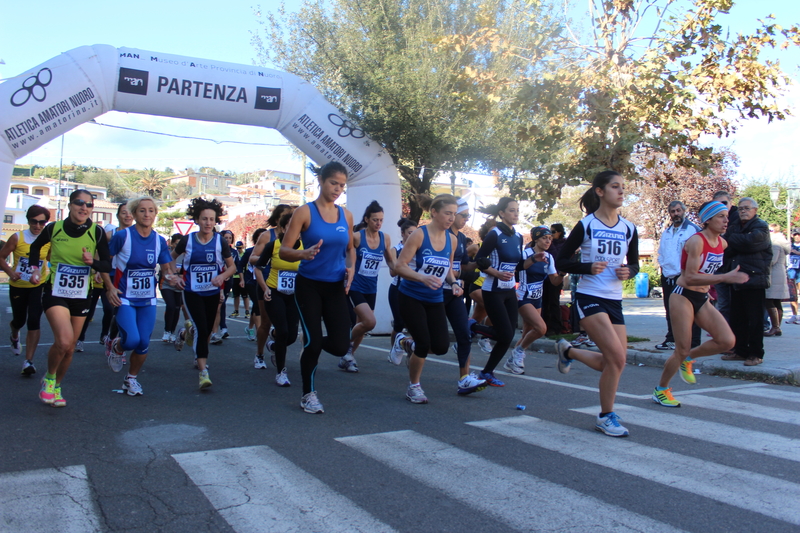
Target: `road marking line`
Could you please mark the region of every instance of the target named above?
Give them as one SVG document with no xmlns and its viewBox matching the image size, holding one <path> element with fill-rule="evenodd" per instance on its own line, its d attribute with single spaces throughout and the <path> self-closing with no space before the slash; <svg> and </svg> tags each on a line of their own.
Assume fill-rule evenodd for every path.
<svg viewBox="0 0 800 533">
<path fill-rule="evenodd" d="M 710 409 L 767 420 L 796 425 L 800 425 L 800 412 L 786 409 L 773 408 L 755 404 L 702 395 L 698 395 L 685 396 L 681 398 L 681 404 L 690 406 Z"/>
<path fill-rule="evenodd" d="M 695 419 L 679 414 L 679 410 L 673 409 L 672 411 L 648 409 L 616 403 L 614 408 L 622 417 L 625 424 L 631 424 L 657 430 L 676 435 L 680 435 L 788 460 L 800 462 L 800 440 L 764 432 L 755 431 L 729 425 Z M 599 405 L 585 408 L 571 409 L 572 411 L 596 416 L 600 409 Z"/>
<path fill-rule="evenodd" d="M 749 384 L 744 384 L 721 387 L 711 387 L 699 389 L 692 389 L 680 391 L 673 391 L 673 396 L 683 395 L 700 394 L 708 392 L 712 392 L 731 391 L 743 389 L 765 387 L 766 383 L 751 383 Z"/>
<path fill-rule="evenodd" d="M 409 430 L 357 436 L 343 437 L 336 440 L 394 469 L 467 505 L 523 531 L 564 531 L 603 532 L 612 529 L 616 531 L 675 531 L 674 527 L 560 485 L 492 462 L 443 442 Z M 530 504 L 535 494 L 536 505 Z M 471 479 L 478 474 L 479 480 Z"/>
<path fill-rule="evenodd" d="M 467 424 L 575 458 L 610 468 L 661 484 L 671 489 L 679 489 L 717 501 L 795 524 L 800 526 L 800 507 L 796 506 L 800 498 L 800 485 L 776 478 L 731 467 L 668 451 L 639 444 L 629 439 L 611 438 L 595 434 L 589 431 L 526 416 L 472 422 Z"/>
<path fill-rule="evenodd" d="M 204 494 L 219 513 L 237 533 L 272 531 L 320 531 L 344 533 L 358 531 L 368 533 L 380 531 L 391 532 L 396 530 L 381 522 L 352 502 L 266 446 L 256 446 L 179 454 L 172 456 Z"/>
<path fill-rule="evenodd" d="M 73 532 L 102 531 L 101 522 L 89 483 L 86 468 L 82 465 L 0 474 L 0 531 L 9 532 L 39 532 L 54 529 L 60 532 Z"/>
<path fill-rule="evenodd" d="M 742 394 L 770 399 L 794 402 L 800 402 L 800 393 L 789 390 L 783 390 L 768 388 L 760 388 L 762 389 L 739 390 L 731 391 Z"/>
</svg>

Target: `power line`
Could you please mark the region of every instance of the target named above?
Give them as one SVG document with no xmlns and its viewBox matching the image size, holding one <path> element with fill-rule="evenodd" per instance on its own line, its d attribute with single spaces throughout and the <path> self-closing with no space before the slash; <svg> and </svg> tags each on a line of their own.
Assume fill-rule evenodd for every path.
<svg viewBox="0 0 800 533">
<path fill-rule="evenodd" d="M 145 133 L 164 136 L 183 139 L 197 140 L 201 140 L 213 142 L 217 144 L 234 144 L 258 146 L 285 147 L 290 147 L 290 144 L 280 144 L 262 143 L 227 140 L 218 140 L 214 139 L 179 135 L 161 132 L 152 131 L 100 123 L 93 119 L 89 123 L 101 126 L 118 129 L 136 132 Z"/>
</svg>

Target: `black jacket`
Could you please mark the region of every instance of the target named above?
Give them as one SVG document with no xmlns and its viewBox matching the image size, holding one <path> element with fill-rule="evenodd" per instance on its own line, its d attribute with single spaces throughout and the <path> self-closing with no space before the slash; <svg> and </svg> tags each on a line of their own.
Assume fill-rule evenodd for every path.
<svg viewBox="0 0 800 533">
<path fill-rule="evenodd" d="M 734 289 L 742 288 L 755 289 L 768 288 L 770 284 L 770 279 L 772 252 L 772 248 L 768 225 L 765 221 L 756 216 L 746 223 L 740 220 L 729 226 L 725 237 L 728 243 L 726 252 L 730 252 L 731 262 L 731 270 L 737 266 L 751 277 L 745 284 L 734 284 Z"/>
<path fill-rule="evenodd" d="M 728 228 L 723 236 L 723 238 L 727 240 L 729 235 L 732 231 L 732 228 L 739 225 L 740 221 L 740 217 L 738 211 L 738 206 L 732 205 L 729 210 L 728 221 Z M 721 274 L 730 271 L 731 265 L 732 252 L 729 247 L 724 253 L 723 267 L 717 272 Z"/>
</svg>

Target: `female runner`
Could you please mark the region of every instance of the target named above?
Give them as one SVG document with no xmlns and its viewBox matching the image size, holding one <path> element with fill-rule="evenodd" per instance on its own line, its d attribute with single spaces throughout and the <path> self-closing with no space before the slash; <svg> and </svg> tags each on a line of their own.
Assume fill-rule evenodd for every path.
<svg viewBox="0 0 800 533">
<path fill-rule="evenodd" d="M 503 197 L 496 205 L 487 207 L 489 214 L 501 219 L 486 236 L 476 256 L 476 263 L 485 278 L 482 287 L 483 303 L 488 317 L 491 321 L 492 326 L 486 326 L 471 322 L 472 330 L 496 341 L 485 367 L 478 377 L 487 381 L 490 386 L 502 387 L 506 384 L 494 376 L 493 372 L 502 359 L 512 342 L 518 319 L 518 307 L 515 289 L 515 272 L 521 268 L 524 239 L 513 227 L 519 219 L 518 203 L 511 198 Z"/>
<path fill-rule="evenodd" d="M 678 371 L 682 380 L 690 384 L 697 383 L 692 368 L 693 359 L 725 352 L 733 348 L 735 337 L 728 323 L 717 309 L 709 302 L 708 293 L 710 285 L 718 283 L 740 284 L 749 281 L 749 275 L 740 271 L 738 266 L 728 273 L 716 274 L 723 261 L 723 254 L 728 243 L 720 236 L 726 231 L 728 222 L 728 208 L 720 202 L 712 201 L 702 205 L 697 214 L 704 229 L 687 239 L 681 257 L 681 274 L 676 283 L 676 287 L 669 300 L 672 329 L 675 336 L 675 350 L 665 364 L 659 384 L 653 392 L 652 398 L 654 402 L 667 407 L 680 407 L 680 403 L 674 399 L 669 383 Z M 708 332 L 711 339 L 691 349 L 692 327 L 693 322 Z"/>
<path fill-rule="evenodd" d="M 566 340 L 560 339 L 556 344 L 559 372 L 568 373 L 571 361 L 575 359 L 602 373 L 599 384 L 601 412 L 597 418 L 595 428 L 609 436 L 618 437 L 629 436 L 629 431 L 622 425 L 618 416 L 613 410 L 618 383 L 626 362 L 627 335 L 622 308 L 622 282 L 638 273 L 638 235 L 635 225 L 620 216 L 618 210 L 624 201 L 624 180 L 617 172 L 609 170 L 596 174 L 590 187 L 581 198 L 580 206 L 587 214 L 573 229 L 559 253 L 556 270 L 582 275 L 576 291 L 576 306 L 581 326 L 600 349 L 600 353 L 572 347 Z M 578 260 L 574 255 L 579 247 L 581 252 Z"/>
<path fill-rule="evenodd" d="M 100 298 L 103 308 L 103 317 L 101 325 L 101 329 L 100 344 L 104 344 L 110 339 L 112 340 L 118 336 L 118 328 L 116 324 L 115 317 L 117 310 L 109 301 L 107 297 L 107 289 L 110 287 L 101 287 L 105 290 L 100 291 Z M 118 206 L 117 214 L 118 226 L 106 232 L 107 241 L 110 242 L 114 234 L 127 228 L 133 225 L 134 220 L 126 201 Z M 112 270 L 114 266 L 112 258 Z M 97 276 L 102 279 L 98 272 Z"/>
<path fill-rule="evenodd" d="M 231 253 L 231 249 L 214 229 L 223 214 L 223 206 L 215 198 L 209 201 L 200 197 L 192 200 L 187 210 L 187 215 L 200 229 L 183 237 L 171 254 L 173 259 L 185 253 L 182 264 L 184 275 L 178 286 L 184 289 L 184 300 L 195 330 L 192 341 L 196 357 L 196 364 L 199 371 L 199 386 L 202 391 L 212 385 L 206 366 L 209 350 L 209 340 L 218 313 L 221 295 L 221 289 L 225 281 L 232 276 L 236 269 Z M 176 343 L 180 343 L 187 339 L 188 330 L 184 328 L 179 332 L 180 340 Z"/>
<path fill-rule="evenodd" d="M 339 361 L 339 368 L 349 372 L 359 372 L 354 355 L 365 335 L 375 327 L 376 323 L 374 312 L 377 289 L 377 281 L 381 263 L 385 259 L 390 268 L 392 267 L 391 244 L 389 236 L 380 231 L 384 218 L 383 209 L 377 201 L 372 201 L 367 207 L 353 238 L 353 243 L 356 250 L 356 258 L 355 273 L 347 299 L 356 316 L 355 322 L 351 332 L 351 341 L 348 353 Z"/>
<path fill-rule="evenodd" d="M 454 220 L 457 208 L 457 199 L 448 193 L 434 197 L 430 209 L 431 223 L 415 231 L 408 239 L 395 266 L 395 270 L 402 278 L 399 287 L 399 308 L 413 341 L 398 333 L 393 350 L 396 354 L 399 348 L 411 353 L 409 361 L 409 384 L 406 391 L 406 398 L 414 404 L 424 404 L 429 401 L 420 384 L 421 375 L 427 355 L 431 352 L 437 355 L 442 355 L 447 352 L 449 345 L 449 334 L 442 287 L 443 282 L 451 283 L 453 296 L 460 297 L 463 292 L 452 271 L 453 254 L 457 244 L 457 237 L 448 231 Z M 413 262 L 414 268 L 408 265 Z"/>
<path fill-rule="evenodd" d="M 299 321 L 298 309 L 294 299 L 297 272 L 301 262 L 287 262 L 279 257 L 281 241 L 293 214 L 287 213 L 280 218 L 277 237 L 266 245 L 255 268 L 255 276 L 264 296 L 266 310 L 273 326 L 272 339 L 268 340 L 269 349 L 273 354 L 273 364 L 278 371 L 275 380 L 277 385 L 283 387 L 290 386 L 285 364 L 287 347 L 296 341 Z M 262 268 L 270 263 L 269 276 L 265 281 Z M 302 250 L 302 243 L 298 240 L 295 244 L 295 249 Z"/>
<path fill-rule="evenodd" d="M 400 278 L 393 266 L 390 266 L 390 273 L 393 277 L 388 292 L 388 299 L 393 318 L 391 338 L 391 344 L 394 345 L 397 335 L 405 330 L 405 324 L 399 311 L 398 294 L 398 286 Z M 389 249 L 389 253 L 392 258 L 391 265 L 395 264 L 402 249 L 410 236 L 417 228 L 417 223 L 410 219 L 403 218 L 398 221 L 398 226 L 401 232 L 401 242 Z M 389 360 L 391 363 L 391 356 Z"/>
<path fill-rule="evenodd" d="M 101 274 L 108 292 L 107 296 L 110 303 L 117 308 L 116 318 L 120 336 L 107 342 L 107 351 L 120 355 L 125 351 L 131 350 L 129 371 L 121 387 L 130 396 L 143 395 L 143 389 L 136 378 L 147 357 L 150 338 L 156 321 L 156 265 L 159 264 L 165 273 L 164 277 L 170 285 L 178 282 L 173 273 L 172 260 L 166 240 L 152 229 L 158 210 L 154 198 L 146 196 L 127 202 L 136 224 L 115 233 L 109 245 L 110 254 L 114 257 L 114 276 L 113 281 L 108 273 Z M 112 365 L 112 370 L 118 371 L 122 367 Z"/>
<path fill-rule="evenodd" d="M 177 336 L 175 331 L 180 319 L 180 315 L 183 303 L 183 291 L 169 282 L 165 276 L 168 273 L 163 268 L 160 273 L 160 280 L 159 287 L 161 291 L 162 298 L 165 304 L 164 319 L 164 333 L 162 337 L 162 342 L 175 344 Z M 171 236 L 169 244 L 169 248 L 170 254 L 177 244 L 183 237 L 179 232 Z"/>
<path fill-rule="evenodd" d="M 31 245 L 42 231 L 49 220 L 50 212 L 44 206 L 34 205 L 27 210 L 26 216 L 29 224 L 29 229 L 12 234 L 0 251 L 0 266 L 9 278 L 9 296 L 12 312 L 12 320 L 10 324 L 11 333 L 10 337 L 12 354 L 19 356 L 21 352 L 19 332 L 27 323 L 26 348 L 26 355 L 21 374 L 29 377 L 36 372 L 33 359 L 40 337 L 40 321 L 42 313 L 42 286 L 47 276 L 46 260 L 39 259 L 38 267 L 42 270 L 41 280 L 36 284 L 31 283 L 31 264 L 29 260 L 29 251 Z M 15 262 L 10 267 L 5 259 L 13 252 Z M 41 251 L 41 256 L 46 257 L 51 246 L 45 245 Z"/>
<path fill-rule="evenodd" d="M 288 262 L 301 261 L 297 277 L 295 299 L 299 310 L 305 336 L 305 345 L 301 357 L 301 372 L 303 392 L 300 404 L 306 413 L 323 413 L 324 409 L 317 396 L 314 379 L 320 353 L 322 349 L 338 357 L 345 355 L 349 346 L 350 323 L 346 297 L 352 280 L 355 256 L 351 229 L 353 225 L 352 213 L 334 203 L 343 192 L 347 182 L 347 168 L 339 162 L 331 161 L 316 171 L 320 187 L 320 195 L 315 201 L 300 207 L 293 214 L 280 247 L 279 258 Z M 294 248 L 298 238 L 302 239 L 303 250 Z M 327 336 L 323 337 L 321 325 L 322 320 L 325 324 Z"/>
<path fill-rule="evenodd" d="M 249 324 L 245 328 L 246 337 L 248 341 L 256 341 L 256 332 L 259 327 L 261 322 L 259 305 L 257 299 L 257 289 L 258 285 L 255 278 L 254 269 L 254 265 L 249 263 L 249 259 L 254 249 L 254 246 L 245 249 L 240 261 L 241 278 L 244 283 L 244 289 L 247 293 L 252 306 L 252 311 L 249 318 Z M 266 228 L 257 228 L 253 233 L 251 238 L 253 243 L 257 242 L 262 233 L 266 232 Z M 267 368 L 263 361 L 263 353 L 261 359 L 262 366 L 256 365 L 256 368 Z M 256 364 L 258 358 L 256 355 Z"/>
<path fill-rule="evenodd" d="M 42 304 L 54 335 L 54 342 L 48 353 L 48 368 L 38 397 L 45 403 L 59 408 L 67 405 L 61 391 L 61 383 L 70 365 L 76 344 L 89 309 L 89 293 L 92 269 L 98 272 L 109 272 L 111 268 L 108 244 L 104 230 L 90 220 L 94 204 L 91 193 L 81 188 L 70 194 L 68 207 L 69 215 L 65 220 L 52 223 L 45 228 L 30 247 L 29 262 L 31 270 L 31 283 L 36 286 L 43 279 L 39 264 L 44 246 L 50 243 L 50 271 L 43 289 Z M 94 259 L 96 251 L 99 259 Z"/>
<path fill-rule="evenodd" d="M 520 281 L 517 293 L 519 312 L 523 319 L 523 332 L 513 351 L 504 364 L 504 368 L 514 374 L 524 374 L 525 349 L 535 340 L 545 335 L 547 327 L 541 316 L 543 287 L 546 277 L 555 285 L 563 283 L 563 277 L 559 275 L 555 268 L 555 259 L 546 251 L 552 242 L 552 234 L 547 227 L 533 227 L 531 231 L 531 244 L 523 250 L 523 269 L 520 273 Z"/>
</svg>

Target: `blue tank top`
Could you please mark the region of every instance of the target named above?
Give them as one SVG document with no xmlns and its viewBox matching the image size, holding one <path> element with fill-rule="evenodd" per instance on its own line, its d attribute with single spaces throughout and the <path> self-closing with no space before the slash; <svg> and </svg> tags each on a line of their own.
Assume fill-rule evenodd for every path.
<svg viewBox="0 0 800 533">
<path fill-rule="evenodd" d="M 187 240 L 183 264 L 184 271 L 185 291 L 195 293 L 201 296 L 211 296 L 219 293 L 222 288 L 212 285 L 211 280 L 223 271 L 224 261 L 222 254 L 222 240 L 219 233 L 214 233 L 208 243 L 202 244 L 197 237 L 198 233 L 192 233 Z"/>
<path fill-rule="evenodd" d="M 307 249 L 322 240 L 323 243 L 318 253 L 313 260 L 302 260 L 299 269 L 299 275 L 309 279 L 327 282 L 343 281 L 345 277 L 346 265 L 345 260 L 350 237 L 350 232 L 344 210 L 341 206 L 337 206 L 338 210 L 338 220 L 334 223 L 328 223 L 321 216 L 315 202 L 309 203 L 310 221 L 309 227 L 301 233 L 302 246 Z"/>
<path fill-rule="evenodd" d="M 489 257 L 492 267 L 499 271 L 516 273 L 516 266 L 522 258 L 522 253 L 524 240 L 521 234 L 515 231 L 513 235 L 506 235 L 496 226 L 488 234 L 475 258 Z M 514 279 L 503 281 L 483 272 L 484 281 L 481 290 L 488 292 L 507 290 L 514 290 L 516 284 Z"/>
<path fill-rule="evenodd" d="M 115 267 L 112 272 L 114 286 L 121 291 L 120 297 L 122 304 L 137 307 L 156 305 L 156 284 L 155 269 L 157 264 L 166 264 L 172 261 L 165 239 L 154 231 L 147 237 L 142 237 L 132 226 L 114 234 L 109 245 L 110 254 L 114 256 Z"/>
<path fill-rule="evenodd" d="M 379 270 L 384 258 L 385 245 L 384 234 L 379 231 L 379 244 L 377 248 L 373 249 L 369 248 L 365 230 L 360 230 L 361 238 L 360 243 L 356 250 L 357 259 L 356 260 L 354 278 L 350 289 L 365 294 L 373 294 L 377 293 L 377 283 Z"/>
<path fill-rule="evenodd" d="M 440 251 L 435 251 L 430 240 L 427 226 L 423 226 L 423 243 L 417 251 L 415 256 L 416 262 L 415 271 L 440 278 L 444 281 L 450 269 L 451 243 L 451 232 L 445 232 L 446 238 L 445 247 Z M 443 289 L 432 290 L 422 283 L 405 279 L 400 280 L 399 291 L 420 301 L 434 303 L 443 302 Z"/>
</svg>

